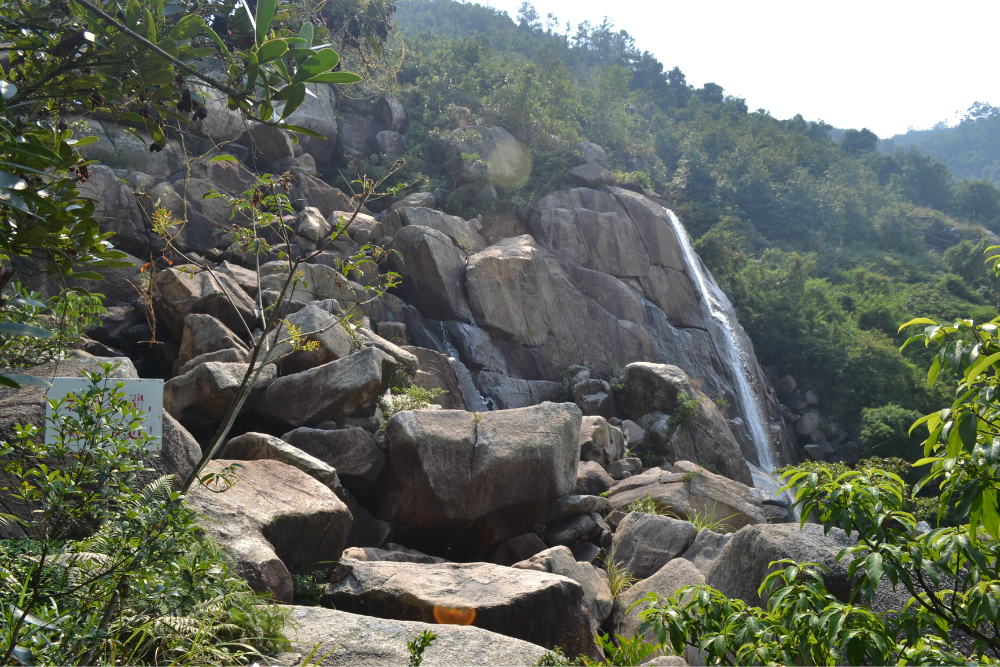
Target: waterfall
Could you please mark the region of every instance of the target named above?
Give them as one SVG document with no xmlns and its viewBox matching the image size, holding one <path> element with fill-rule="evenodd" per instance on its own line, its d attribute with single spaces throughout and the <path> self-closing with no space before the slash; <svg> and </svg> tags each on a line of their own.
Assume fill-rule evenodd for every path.
<svg viewBox="0 0 1000 667">
<path fill-rule="evenodd" d="M 753 377 L 756 360 L 737 333 L 739 325 L 731 303 L 704 267 L 691 245 L 686 230 L 673 212 L 664 207 L 681 248 L 686 268 L 698 291 L 702 309 L 711 330 L 710 334 L 725 362 L 732 371 L 737 403 L 757 453 L 760 469 L 769 474 L 775 469 L 769 434 L 769 425 L 754 389 Z"/>
</svg>

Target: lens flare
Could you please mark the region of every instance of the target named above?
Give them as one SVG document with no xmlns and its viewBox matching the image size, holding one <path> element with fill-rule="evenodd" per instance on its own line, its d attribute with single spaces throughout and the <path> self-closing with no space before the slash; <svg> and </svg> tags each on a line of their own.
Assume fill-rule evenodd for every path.
<svg viewBox="0 0 1000 667">
<path fill-rule="evenodd" d="M 488 166 L 488 172 L 491 179 L 496 185 L 506 189 L 512 188 L 524 182 L 530 176 L 532 164 L 530 152 L 518 141 L 512 137 L 498 142 L 488 150 L 484 158 Z"/>
<path fill-rule="evenodd" d="M 450 624 L 463 626 L 472 624 L 475 620 L 476 612 L 475 608 L 457 607 L 447 607 L 439 605 L 435 605 L 433 612 L 435 621 L 439 624 Z"/>
</svg>

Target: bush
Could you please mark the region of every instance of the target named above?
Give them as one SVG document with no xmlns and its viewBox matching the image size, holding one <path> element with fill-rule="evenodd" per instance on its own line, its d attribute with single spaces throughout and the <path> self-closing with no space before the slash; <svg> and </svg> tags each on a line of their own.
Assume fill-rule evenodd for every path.
<svg viewBox="0 0 1000 667">
<path fill-rule="evenodd" d="M 0 496 L 0 520 L 23 533 L 25 538 L 1 543 L 0 590 L 5 606 L 0 615 L 0 661 L 8 665 L 13 657 L 25 664 L 122 664 L 161 663 L 239 664 L 262 651 L 273 651 L 285 646 L 282 630 L 286 613 L 252 592 L 215 545 L 202 539 L 193 511 L 183 505 L 183 495 L 171 489 L 174 479 L 167 475 L 140 489 L 136 475 L 149 470 L 144 463 L 153 444 L 141 425 L 144 418 L 108 374 L 115 368 L 107 364 L 101 373 L 88 374 L 89 388 L 52 403 L 54 415 L 47 420 L 55 443 L 45 444 L 42 431 L 32 426 L 17 426 L 17 438 L 0 446 L 5 495 Z"/>
<path fill-rule="evenodd" d="M 923 456 L 921 443 L 923 438 L 918 434 L 911 438 L 908 432 L 911 425 L 921 416 L 917 412 L 905 409 L 894 403 L 890 403 L 878 408 L 862 408 L 860 441 L 863 456 L 896 457 L 913 463 Z"/>
</svg>

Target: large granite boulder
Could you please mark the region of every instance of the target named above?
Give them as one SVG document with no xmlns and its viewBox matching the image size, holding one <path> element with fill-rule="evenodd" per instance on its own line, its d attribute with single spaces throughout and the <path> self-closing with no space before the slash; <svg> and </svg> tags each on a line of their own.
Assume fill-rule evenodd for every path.
<svg viewBox="0 0 1000 667">
<path fill-rule="evenodd" d="M 300 134 L 297 137 L 303 151 L 311 155 L 317 166 L 325 165 L 332 159 L 338 138 L 338 126 L 335 116 L 336 103 L 333 90 L 325 84 L 308 84 L 306 97 L 301 105 L 285 119 L 288 123 L 307 128 L 323 135 L 322 139 Z"/>
<path fill-rule="evenodd" d="M 669 414 L 674 412 L 677 405 L 677 397 L 682 391 L 691 396 L 695 390 L 686 372 L 676 366 L 644 362 L 634 362 L 624 368 L 622 379 L 625 387 L 625 410 L 634 419 L 655 411 L 661 411 Z"/>
<path fill-rule="evenodd" d="M 115 236 L 110 240 L 116 247 L 139 257 L 149 257 L 149 243 L 141 212 L 135 197 L 127 186 L 118 179 L 109 167 L 102 165 L 93 165 L 89 168 L 91 172 L 87 181 L 80 184 L 78 188 L 81 196 L 94 200 L 95 207 L 93 216 L 102 232 L 114 232 Z"/>
<path fill-rule="evenodd" d="M 330 430 L 301 427 L 284 434 L 281 439 L 336 469 L 341 481 L 349 488 L 356 490 L 368 488 L 375 482 L 385 463 L 387 457 L 366 431 L 357 427 Z"/>
<path fill-rule="evenodd" d="M 690 518 L 697 512 L 707 518 L 719 521 L 734 530 L 750 524 L 767 523 L 761 499 L 754 489 L 735 481 L 710 472 L 690 462 L 680 461 L 674 464 L 672 472 L 667 472 L 657 467 L 623 480 L 611 488 L 609 497 L 612 507 L 621 510 L 633 502 L 648 496 L 654 501 L 661 511 L 680 518 Z"/>
<path fill-rule="evenodd" d="M 391 259 L 392 266 L 402 277 L 403 287 L 413 304 L 427 317 L 434 319 L 471 322 L 471 316 L 462 285 L 465 281 L 466 264 L 464 253 L 453 244 L 450 238 L 440 231 L 428 227 L 409 225 L 402 228 L 394 237 L 393 250 L 400 254 L 401 258 L 394 255 Z"/>
<path fill-rule="evenodd" d="M 255 404 L 256 413 L 270 423 L 296 428 L 303 426 L 314 426 L 324 421 L 340 419 L 352 415 L 364 405 L 372 403 L 386 391 L 396 367 L 395 359 L 375 348 L 365 348 L 360 351 L 337 361 L 333 361 L 315 368 L 279 378 L 262 393 Z"/>
<path fill-rule="evenodd" d="M 332 667 L 379 667 L 410 664 L 411 658 L 406 645 L 425 631 L 433 632 L 437 637 L 423 655 L 427 666 L 464 666 L 533 665 L 547 652 L 544 647 L 477 627 L 402 620 L 391 620 L 320 607 L 292 606 L 289 627 L 285 634 L 305 654 L 315 649 L 314 655 L 322 660 L 316 664 Z"/>
<path fill-rule="evenodd" d="M 398 413 L 390 420 L 387 430 L 389 445 L 387 469 L 384 473 L 384 492 L 380 515 L 391 522 L 400 537 L 406 535 L 418 540 L 427 540 L 437 532 L 455 531 L 468 526 L 476 519 L 494 510 L 512 505 L 549 500 L 567 494 L 575 482 L 579 453 L 580 410 L 573 404 L 543 403 L 534 407 L 477 414 L 461 411 L 415 411 Z"/>
<path fill-rule="evenodd" d="M 449 622 L 470 625 L 552 648 L 559 646 L 569 655 L 595 656 L 597 652 L 592 636 L 589 605 L 584 590 L 577 582 L 562 576 L 528 570 L 519 570 L 487 563 L 459 563 L 425 564 L 390 562 L 363 562 L 344 559 L 335 570 L 321 600 L 322 604 L 340 610 L 392 619 L 428 622 Z"/>
<path fill-rule="evenodd" d="M 726 420 L 714 403 L 700 392 L 696 391 L 693 396 L 697 403 L 693 417 L 677 428 L 667 444 L 665 453 L 670 461 L 690 461 L 707 466 L 711 466 L 723 476 L 748 486 L 753 486 L 752 477 L 740 446 L 736 440 Z"/>
<path fill-rule="evenodd" d="M 598 495 L 604 493 L 614 486 L 615 481 L 599 463 L 590 461 L 581 461 L 578 468 L 577 479 L 571 493 L 583 495 Z"/>
<path fill-rule="evenodd" d="M 235 558 L 237 569 L 255 591 L 271 593 L 277 601 L 291 602 L 293 590 L 292 573 L 306 573 L 326 566 L 341 556 L 353 519 L 346 506 L 328 487 L 296 468 L 274 460 L 239 461 L 236 484 L 222 493 L 197 484 L 186 498 L 187 505 L 199 513 L 201 525 L 210 536 Z M 218 471 L 235 462 L 219 458 L 206 466 L 206 472 Z"/>
<path fill-rule="evenodd" d="M 336 469 L 315 457 L 279 438 L 265 434 L 251 432 L 230 439 L 222 450 L 221 458 L 244 461 L 253 460 L 276 460 L 301 470 L 329 488 L 339 497 L 344 495 Z"/>
<path fill-rule="evenodd" d="M 619 619 L 617 632 L 626 637 L 633 637 L 641 623 L 639 616 L 645 605 L 632 606 L 636 601 L 650 593 L 656 593 L 662 600 L 673 595 L 681 588 L 688 586 L 698 586 L 704 583 L 704 575 L 687 560 L 683 558 L 677 558 L 670 561 L 649 577 L 635 583 L 619 595 L 618 602 L 622 615 Z M 654 632 L 651 627 L 645 634 L 644 641 L 654 644 L 658 644 Z"/>
<path fill-rule="evenodd" d="M 469 253 L 477 252 L 483 250 L 487 245 L 485 239 L 465 220 L 428 207 L 395 207 L 383 220 L 383 229 L 385 234 L 395 236 L 404 226 L 421 226 L 434 229 L 446 235 L 454 245 Z"/>
<path fill-rule="evenodd" d="M 221 272 L 209 272 L 193 266 L 180 266 L 157 272 L 152 288 L 153 302 L 157 312 L 175 337 L 179 340 L 183 338 L 185 317 L 190 313 L 210 314 L 239 336 L 247 335 L 258 319 L 258 312 L 253 301 L 231 277 Z"/>
<path fill-rule="evenodd" d="M 636 512 L 631 512 L 619 523 L 613 539 L 611 556 L 614 561 L 623 563 L 623 567 L 639 578 L 649 577 L 667 563 L 683 554 L 694 541 L 699 531 L 691 523 L 665 516 L 653 515 Z"/>
<path fill-rule="evenodd" d="M 691 562 L 702 574 L 707 574 L 723 549 L 732 537 L 732 533 L 718 533 L 704 527 L 699 532 L 694 542 L 684 553 L 683 558 Z"/>
<path fill-rule="evenodd" d="M 767 524 L 746 526 L 735 533 L 718 555 L 705 577 L 707 583 L 731 598 L 738 598 L 753 606 L 766 606 L 766 600 L 758 596 L 758 589 L 768 574 L 783 566 L 771 566 L 771 562 L 788 559 L 798 562 L 815 562 L 827 567 L 830 571 L 821 573 L 827 590 L 843 602 L 849 602 L 853 582 L 847 575 L 849 559 L 837 561 L 837 556 L 842 549 L 853 545 L 852 540 L 838 527 L 825 534 L 821 524 L 785 524 Z"/>
<path fill-rule="evenodd" d="M 189 428 L 196 430 L 214 427 L 220 424 L 244 379 L 250 364 L 240 363 L 207 362 L 199 365 L 182 375 L 175 377 L 164 384 L 164 408 L 177 416 L 178 420 Z M 241 409 L 241 414 L 250 412 L 259 393 L 276 380 L 276 372 L 272 364 L 262 368 L 256 378 L 251 378 L 250 394 Z"/>
<path fill-rule="evenodd" d="M 184 330 L 181 338 L 180 349 L 175 363 L 177 368 L 183 367 L 188 361 L 205 354 L 230 349 L 236 350 L 244 361 L 249 355 L 249 350 L 246 344 L 227 326 L 211 315 L 195 313 L 189 313 L 184 320 Z"/>
<path fill-rule="evenodd" d="M 271 334 L 272 348 L 266 359 L 274 359 L 281 375 L 292 375 L 349 356 L 351 352 L 352 341 L 350 335 L 341 323 L 340 317 L 324 311 L 312 303 L 285 318 L 288 324 L 297 327 L 303 342 L 316 342 L 316 348 L 312 350 L 293 350 L 286 327 L 282 327 L 279 337 Z M 275 346 L 274 341 L 280 341 Z"/>
<path fill-rule="evenodd" d="M 606 579 L 600 575 L 591 563 L 577 561 L 570 549 L 565 546 L 558 546 L 538 553 L 523 561 L 512 564 L 513 568 L 539 571 L 560 575 L 574 580 L 582 586 L 586 595 L 595 624 L 596 630 L 613 611 L 614 601 Z"/>
<path fill-rule="evenodd" d="M 363 116 L 351 113 L 342 113 L 338 120 L 338 135 L 337 144 L 338 158 L 346 158 L 347 162 L 365 160 L 376 151 L 375 137 L 378 131 L 374 123 Z"/>
</svg>

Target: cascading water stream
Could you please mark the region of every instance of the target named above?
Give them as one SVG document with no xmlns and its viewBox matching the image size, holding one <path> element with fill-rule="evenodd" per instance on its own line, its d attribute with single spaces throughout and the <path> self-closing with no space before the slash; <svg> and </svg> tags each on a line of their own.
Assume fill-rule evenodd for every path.
<svg viewBox="0 0 1000 667">
<path fill-rule="evenodd" d="M 737 333 L 738 324 L 733 307 L 726 296 L 711 277 L 703 268 L 701 261 L 692 248 L 686 230 L 673 212 L 664 207 L 682 249 L 685 265 L 698 290 L 702 309 L 708 321 L 715 324 L 717 330 L 709 332 L 724 356 L 723 360 L 732 370 L 737 403 L 747 426 L 757 454 L 760 469 L 769 474 L 775 469 L 769 433 L 769 426 L 751 381 L 753 365 L 749 350 L 745 350 Z"/>
</svg>

